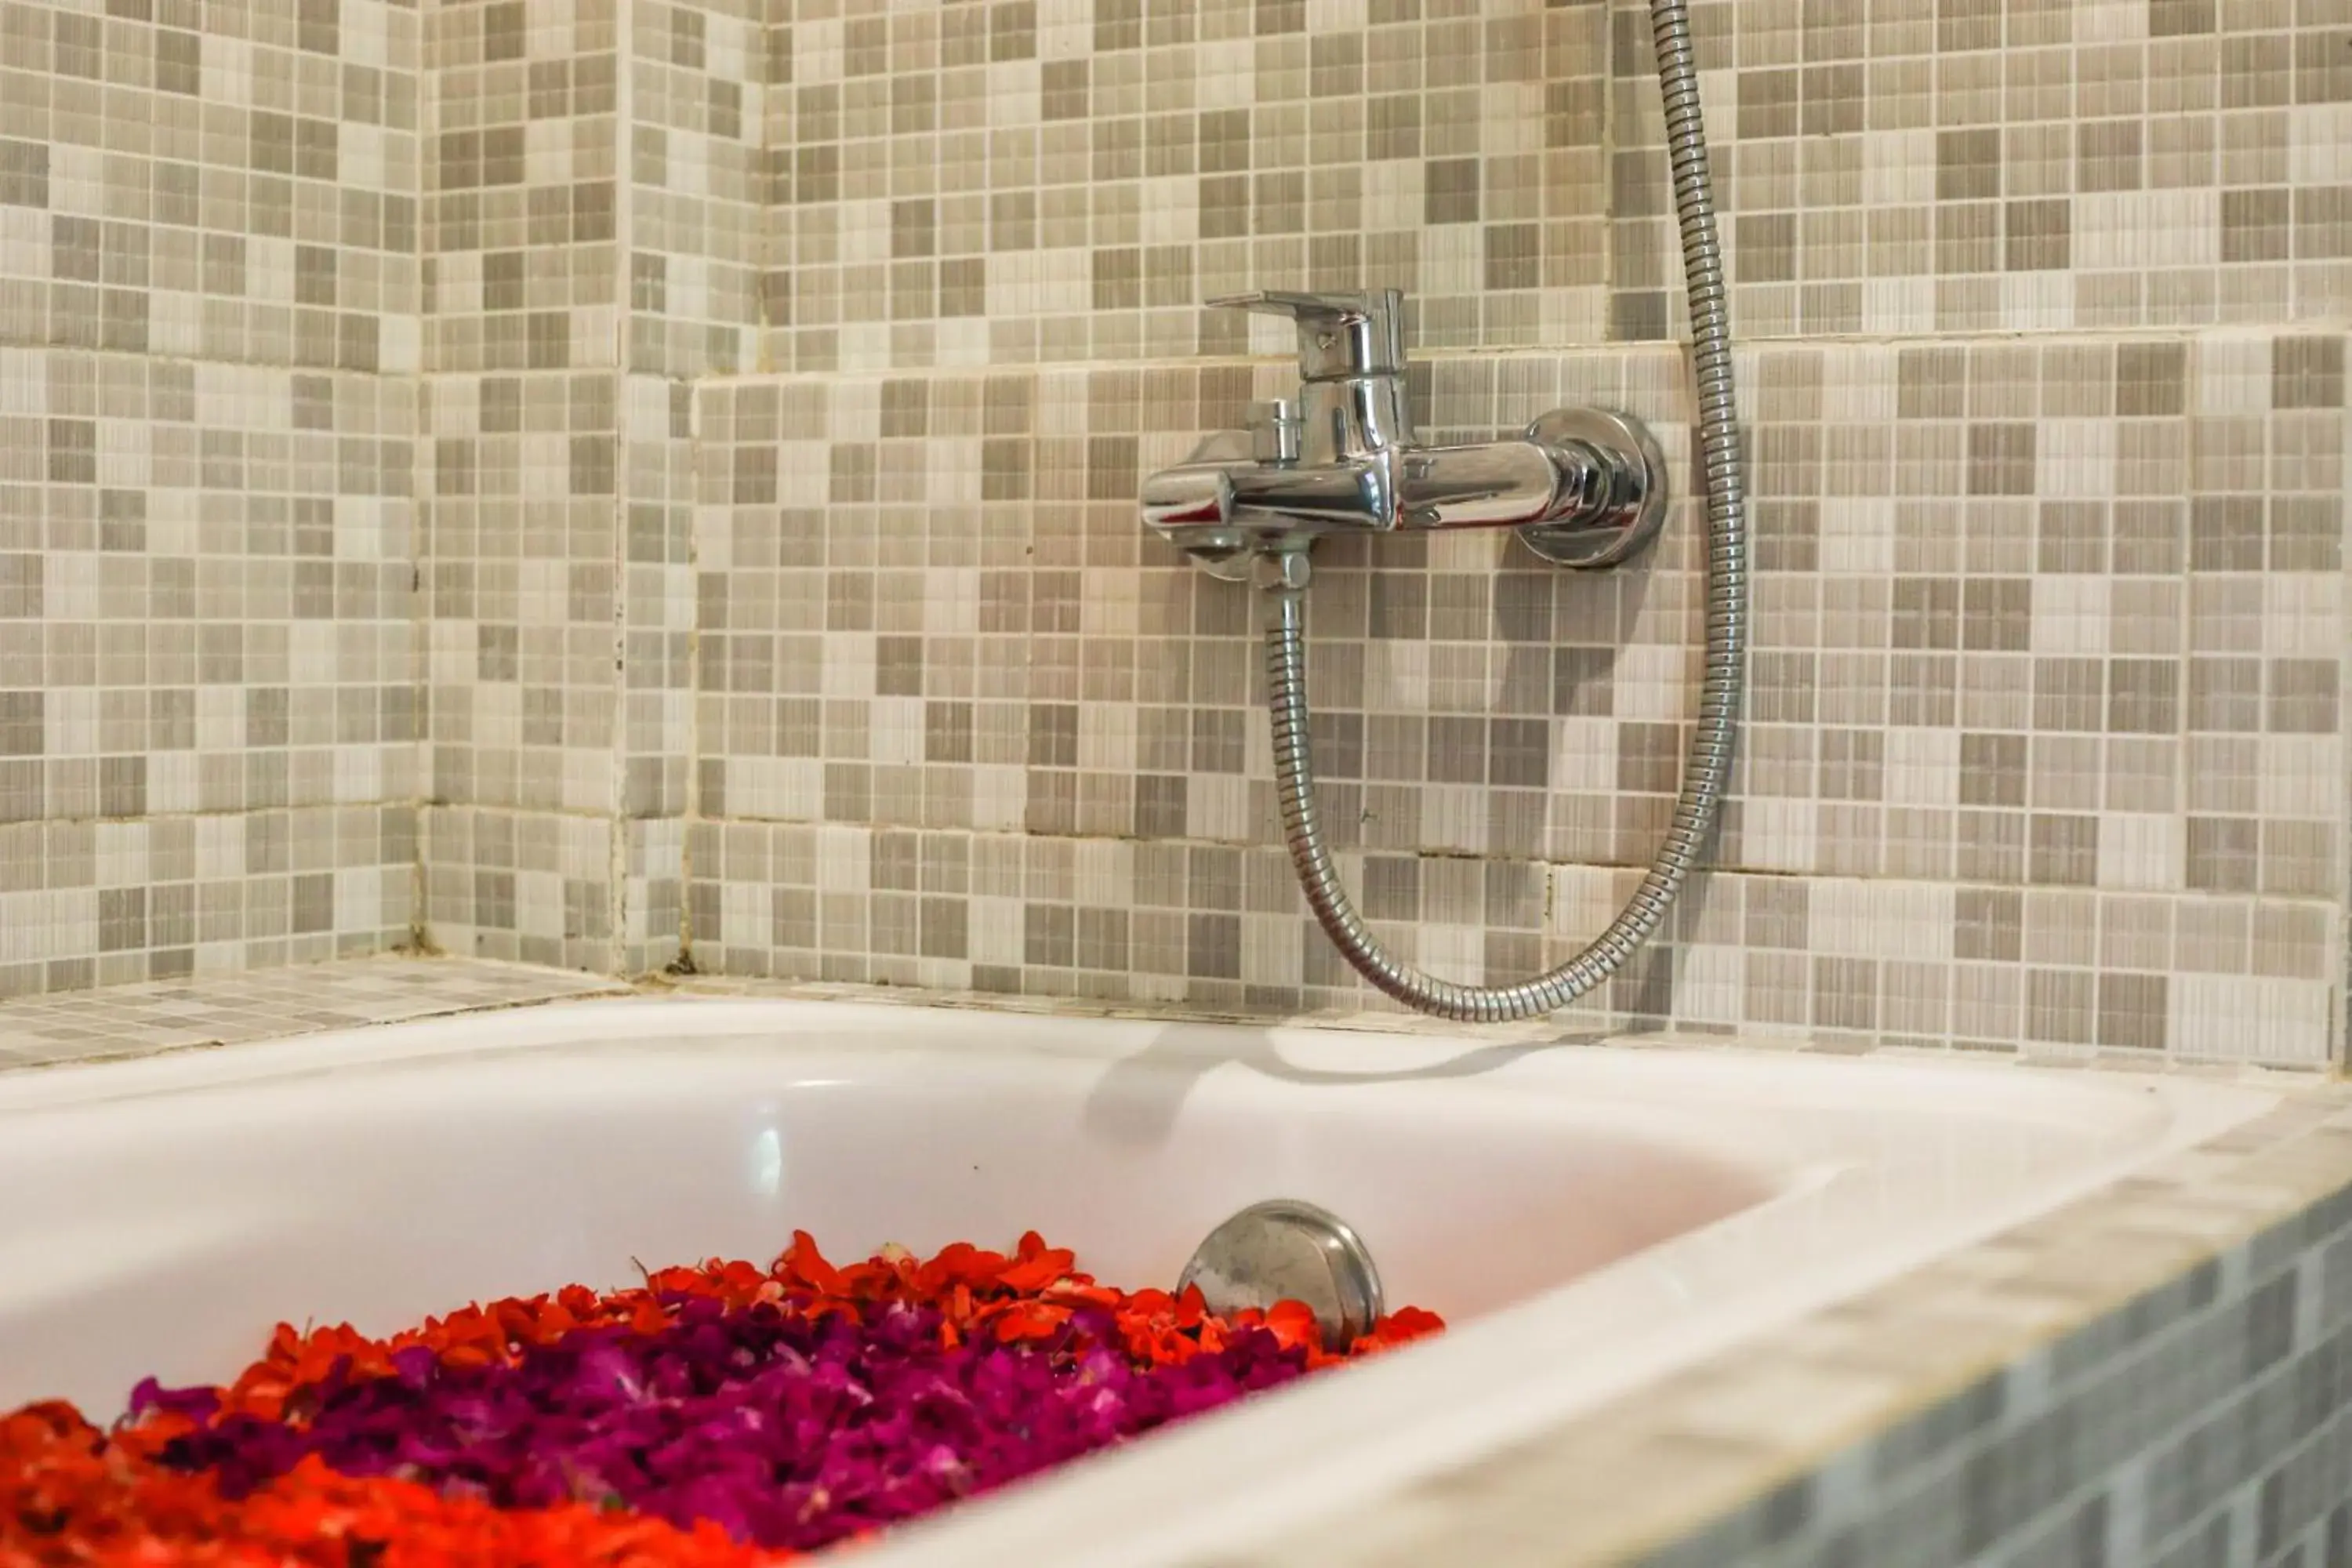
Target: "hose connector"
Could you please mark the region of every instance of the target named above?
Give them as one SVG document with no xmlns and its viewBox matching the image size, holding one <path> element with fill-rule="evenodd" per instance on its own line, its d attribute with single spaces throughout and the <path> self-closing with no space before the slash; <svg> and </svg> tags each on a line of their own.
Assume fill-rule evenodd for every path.
<svg viewBox="0 0 2352 1568">
<path fill-rule="evenodd" d="M 1311 580 L 1311 567 L 1306 544 L 1255 555 L 1251 567 L 1251 581 L 1255 595 L 1260 632 L 1270 632 L 1301 622 L 1304 597 Z"/>
</svg>

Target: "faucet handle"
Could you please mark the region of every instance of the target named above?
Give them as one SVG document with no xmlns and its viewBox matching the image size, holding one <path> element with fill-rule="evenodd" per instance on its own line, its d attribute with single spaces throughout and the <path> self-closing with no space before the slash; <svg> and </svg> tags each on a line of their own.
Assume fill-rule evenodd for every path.
<svg viewBox="0 0 2352 1568">
<path fill-rule="evenodd" d="M 1390 289 L 1333 294 L 1262 290 L 1208 300 L 1212 308 L 1236 309 L 1292 318 L 1297 325 L 1300 372 L 1304 381 L 1341 380 L 1365 376 L 1402 374 L 1406 367 L 1402 336 L 1403 295 L 1400 289 Z"/>
</svg>

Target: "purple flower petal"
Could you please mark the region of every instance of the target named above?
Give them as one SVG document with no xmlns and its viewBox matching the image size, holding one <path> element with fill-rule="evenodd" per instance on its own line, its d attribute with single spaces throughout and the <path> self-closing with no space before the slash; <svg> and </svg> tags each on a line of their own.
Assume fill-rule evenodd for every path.
<svg viewBox="0 0 2352 1568">
<path fill-rule="evenodd" d="M 583 1329 L 502 1364 L 457 1368 L 414 1350 L 396 1353 L 393 1377 L 326 1383 L 299 1425 L 215 1414 L 211 1391 L 165 1391 L 142 1384 L 133 1411 L 167 1410 L 212 1423 L 168 1447 L 167 1464 L 214 1472 L 228 1495 L 239 1496 L 312 1455 L 349 1475 L 398 1475 L 517 1508 L 574 1500 L 640 1510 L 685 1526 L 701 1519 L 759 1545 L 806 1550 L 917 1515 L 1303 1374 L 1306 1358 L 1263 1330 L 1236 1333 L 1225 1348 L 1173 1365 L 1137 1366 L 1120 1351 L 1108 1316 L 1083 1311 L 1049 1340 L 943 1346 L 937 1313 L 881 1303 L 820 1319 L 768 1306 L 730 1312 L 712 1300 L 681 1299 L 666 1330 L 646 1336 L 614 1328 Z"/>
</svg>

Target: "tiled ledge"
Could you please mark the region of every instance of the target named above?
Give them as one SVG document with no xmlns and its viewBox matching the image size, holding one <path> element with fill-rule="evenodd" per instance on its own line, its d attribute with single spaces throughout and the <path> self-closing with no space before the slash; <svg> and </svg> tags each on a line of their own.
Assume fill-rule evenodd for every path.
<svg viewBox="0 0 2352 1568">
<path fill-rule="evenodd" d="M 1273 1018 L 1262 1010 L 1223 1008 L 1200 1002 L 1023 994 L 707 974 L 631 981 L 533 964 L 470 958 L 387 954 L 182 980 L 117 985 L 0 1001 L 0 1068 L 113 1060 L 549 1002 L 655 992 L 704 997 L 769 997 L 1064 1016 L 1204 1021 L 1423 1035 L 1459 1035 L 1461 1025 L 1399 1011 L 1323 1011 Z M 2169 1061 L 2139 1052 L 2028 1048 L 2011 1055 L 1970 1053 L 1988 1061 L 2012 1061 L 2022 1069 L 2175 1071 L 2223 1078 L 2258 1071 L 2265 1084 L 2317 1085 L 2319 1075 L 2290 1066 Z M 1768 1031 L 1727 1026 L 1640 1031 L 1612 1043 L 1683 1048 L 1853 1053 L 1874 1048 L 1852 1032 Z M 1601 1032 L 1590 1019 L 1559 1016 L 1483 1026 L 1481 1038 L 1523 1043 L 1599 1039 Z M 1881 1041 L 1880 1047 L 1938 1057 L 1946 1052 Z"/>
<path fill-rule="evenodd" d="M 1308 1561 L 1355 1568 L 1475 1559 L 1494 1568 L 1625 1561 L 1678 1568 L 1725 1563 L 2049 1561 L 2047 1550 L 2091 1542 L 2081 1561 L 2188 1562 L 2232 1531 L 2273 1548 L 2326 1537 L 2352 1444 L 2352 1086 L 2314 1074 L 2211 1066 L 2171 1070 L 2257 1079 L 2286 1095 L 2277 1110 L 2121 1184 L 1677 1373 L 1601 1410 L 1220 1563 L 1237 1568 Z M 583 974 L 476 960 L 387 957 L 0 1004 L 0 1068 L 111 1058 L 645 989 Z M 1101 1016 L 1145 1010 L 1069 999 L 987 998 L 814 984 L 692 978 L 658 987 L 694 995 L 796 996 Z M 1848 1045 L 1659 1036 L 1659 1045 L 1853 1049 Z M 1297 1022 L 1419 1032 L 1419 1018 L 1332 1016 Z M 1497 1037 L 1560 1039 L 1581 1032 L 1539 1022 L 1498 1029 Z"/>
<path fill-rule="evenodd" d="M 247 972 L 230 975 L 117 986 L 0 1002 L 0 1069 L 132 1058 L 575 997 L 626 993 L 626 984 L 592 975 L 477 960 L 385 956 Z"/>
</svg>

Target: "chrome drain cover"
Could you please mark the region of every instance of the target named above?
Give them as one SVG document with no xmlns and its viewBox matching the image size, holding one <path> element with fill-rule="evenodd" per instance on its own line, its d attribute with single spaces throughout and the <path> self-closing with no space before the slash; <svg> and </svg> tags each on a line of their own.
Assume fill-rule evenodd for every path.
<svg viewBox="0 0 2352 1568">
<path fill-rule="evenodd" d="M 1283 1300 L 1297 1300 L 1313 1310 L 1328 1348 L 1341 1351 L 1371 1328 L 1383 1310 L 1382 1287 L 1370 1252 L 1351 1227 L 1331 1213 L 1302 1200 L 1276 1199 L 1251 1205 L 1217 1226 L 1198 1247 L 1180 1276 L 1178 1289 L 1198 1285 L 1210 1310 L 1221 1316 L 1244 1308 L 1265 1309 Z"/>
</svg>

